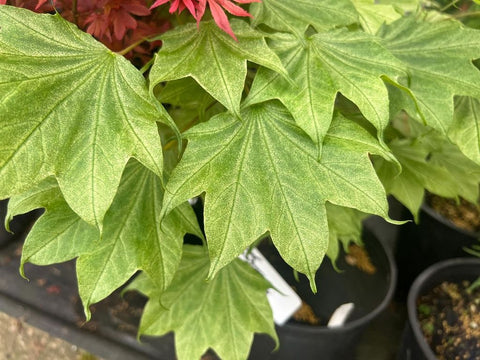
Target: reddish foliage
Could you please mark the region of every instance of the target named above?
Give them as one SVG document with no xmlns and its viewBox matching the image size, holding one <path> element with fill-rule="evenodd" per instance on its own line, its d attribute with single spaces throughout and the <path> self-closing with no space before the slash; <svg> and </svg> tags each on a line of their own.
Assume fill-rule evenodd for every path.
<svg viewBox="0 0 480 360">
<path fill-rule="evenodd" d="M 126 57 L 134 61 L 137 65 L 141 66 L 150 60 L 154 49 L 161 45 L 160 40 L 148 43 L 141 40 L 161 34 L 170 28 L 170 22 L 166 19 L 158 18 L 157 14 L 152 14 L 151 10 L 163 4 L 170 3 L 169 13 L 180 12 L 187 9 L 199 23 L 206 11 L 207 4 L 217 25 L 236 40 L 225 11 L 236 16 L 250 16 L 249 13 L 236 4 L 247 4 L 261 0 L 156 0 L 149 9 L 146 0 L 76 0 L 53 0 L 55 8 L 65 19 L 74 23 L 81 29 L 92 35 L 112 50 L 117 52 L 130 47 L 137 43 L 140 44 L 127 53 Z M 42 13 L 55 11 L 49 0 L 0 0 L 0 4 L 8 4 Z"/>
<path fill-rule="evenodd" d="M 77 0 L 76 9 L 73 8 L 74 4 L 73 0 L 54 0 L 55 9 L 66 19 L 76 24 L 81 29 L 89 33 L 114 51 L 120 51 L 144 39 L 161 34 L 170 28 L 170 24 L 166 19 L 162 19 L 152 14 L 145 0 Z M 162 43 L 158 41 L 140 44 L 126 54 L 126 58 L 133 59 L 140 66 L 149 61 L 153 50 Z M 54 10 L 49 0 L 0 0 L 0 4 L 8 4 L 29 9 L 40 13 L 53 12 Z"/>
<path fill-rule="evenodd" d="M 217 25 L 223 30 L 235 39 L 236 38 L 231 28 L 227 15 L 225 14 L 225 10 L 231 14 L 237 16 L 243 16 L 241 17 L 251 16 L 249 13 L 234 3 L 243 4 L 248 4 L 254 2 L 260 2 L 260 0 L 156 0 L 150 9 L 152 9 L 170 1 L 171 4 L 169 9 L 170 13 L 177 12 L 175 11 L 182 12 L 186 7 L 198 23 L 203 18 L 206 8 L 207 2 L 213 17 Z"/>
</svg>

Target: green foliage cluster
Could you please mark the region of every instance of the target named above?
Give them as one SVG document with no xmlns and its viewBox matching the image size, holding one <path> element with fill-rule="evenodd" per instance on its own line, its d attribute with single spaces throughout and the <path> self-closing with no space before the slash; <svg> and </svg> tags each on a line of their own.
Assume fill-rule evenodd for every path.
<svg viewBox="0 0 480 360">
<path fill-rule="evenodd" d="M 210 347 L 225 359 L 246 359 L 255 332 L 264 332 L 276 338 L 271 311 L 264 295 L 270 284 L 236 257 L 260 238 L 269 235 L 283 258 L 296 270 L 308 276 L 315 290 L 314 275 L 326 254 L 335 260 L 340 244 L 359 240 L 360 220 L 367 214 L 379 215 L 389 221 L 387 195 L 392 194 L 417 215 L 425 190 L 447 197 L 463 197 L 473 202 L 478 200 L 480 172 L 480 73 L 473 60 L 480 58 L 480 31 L 459 22 L 446 6 L 426 6 L 417 1 L 329 0 L 265 0 L 250 5 L 251 21 L 232 19 L 230 23 L 238 41 L 224 33 L 211 21 L 178 25 L 160 37 L 163 44 L 146 74 L 56 14 L 38 14 L 9 6 L 0 6 L 0 199 L 10 198 L 8 219 L 36 208 L 47 209 L 26 238 L 21 264 L 28 262 L 45 265 L 77 258 L 78 287 L 88 318 L 90 305 L 106 297 L 141 269 L 142 273 L 129 287 L 150 296 L 139 331 L 158 336 L 174 330 L 179 359 L 197 359 Z M 187 200 L 201 195 L 204 202 L 204 234 Z M 186 232 L 202 238 L 204 246 L 182 245 Z"/>
</svg>

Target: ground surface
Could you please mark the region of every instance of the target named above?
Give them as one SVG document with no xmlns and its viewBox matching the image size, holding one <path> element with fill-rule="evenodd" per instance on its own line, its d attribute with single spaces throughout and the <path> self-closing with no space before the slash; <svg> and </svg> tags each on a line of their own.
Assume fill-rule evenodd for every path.
<svg viewBox="0 0 480 360">
<path fill-rule="evenodd" d="M 0 360 L 101 360 L 74 346 L 61 339 L 53 337 L 47 333 L 29 325 L 19 319 L 0 312 Z"/>
</svg>

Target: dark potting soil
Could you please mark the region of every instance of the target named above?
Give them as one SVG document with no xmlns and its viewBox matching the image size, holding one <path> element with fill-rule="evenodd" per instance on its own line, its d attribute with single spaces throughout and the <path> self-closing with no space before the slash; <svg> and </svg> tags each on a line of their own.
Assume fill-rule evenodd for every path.
<svg viewBox="0 0 480 360">
<path fill-rule="evenodd" d="M 418 319 L 425 338 L 432 350 L 440 360 L 480 360 L 480 286 L 470 290 L 471 283 L 467 281 L 462 281 L 461 283 L 443 282 L 418 299 L 417 304 Z"/>
<path fill-rule="evenodd" d="M 453 199 L 447 199 L 431 194 L 427 194 L 426 201 L 433 209 L 444 217 L 452 222 L 457 226 L 461 228 L 475 233 L 480 232 L 480 204 L 473 204 L 461 198 L 459 202 Z"/>
</svg>

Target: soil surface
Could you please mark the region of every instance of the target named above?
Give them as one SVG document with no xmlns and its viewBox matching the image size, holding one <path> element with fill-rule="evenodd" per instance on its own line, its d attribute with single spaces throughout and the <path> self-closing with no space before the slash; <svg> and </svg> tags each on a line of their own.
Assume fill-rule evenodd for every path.
<svg viewBox="0 0 480 360">
<path fill-rule="evenodd" d="M 461 198 L 459 202 L 453 199 L 448 199 L 427 193 L 427 203 L 437 212 L 460 228 L 473 232 L 478 233 L 480 232 L 480 204 L 473 204 Z"/>
<path fill-rule="evenodd" d="M 443 282 L 417 301 L 417 311 L 420 324 L 426 340 L 439 360 L 480 360 L 480 286 L 472 289 L 469 281 L 464 281 L 460 283 Z"/>
</svg>

